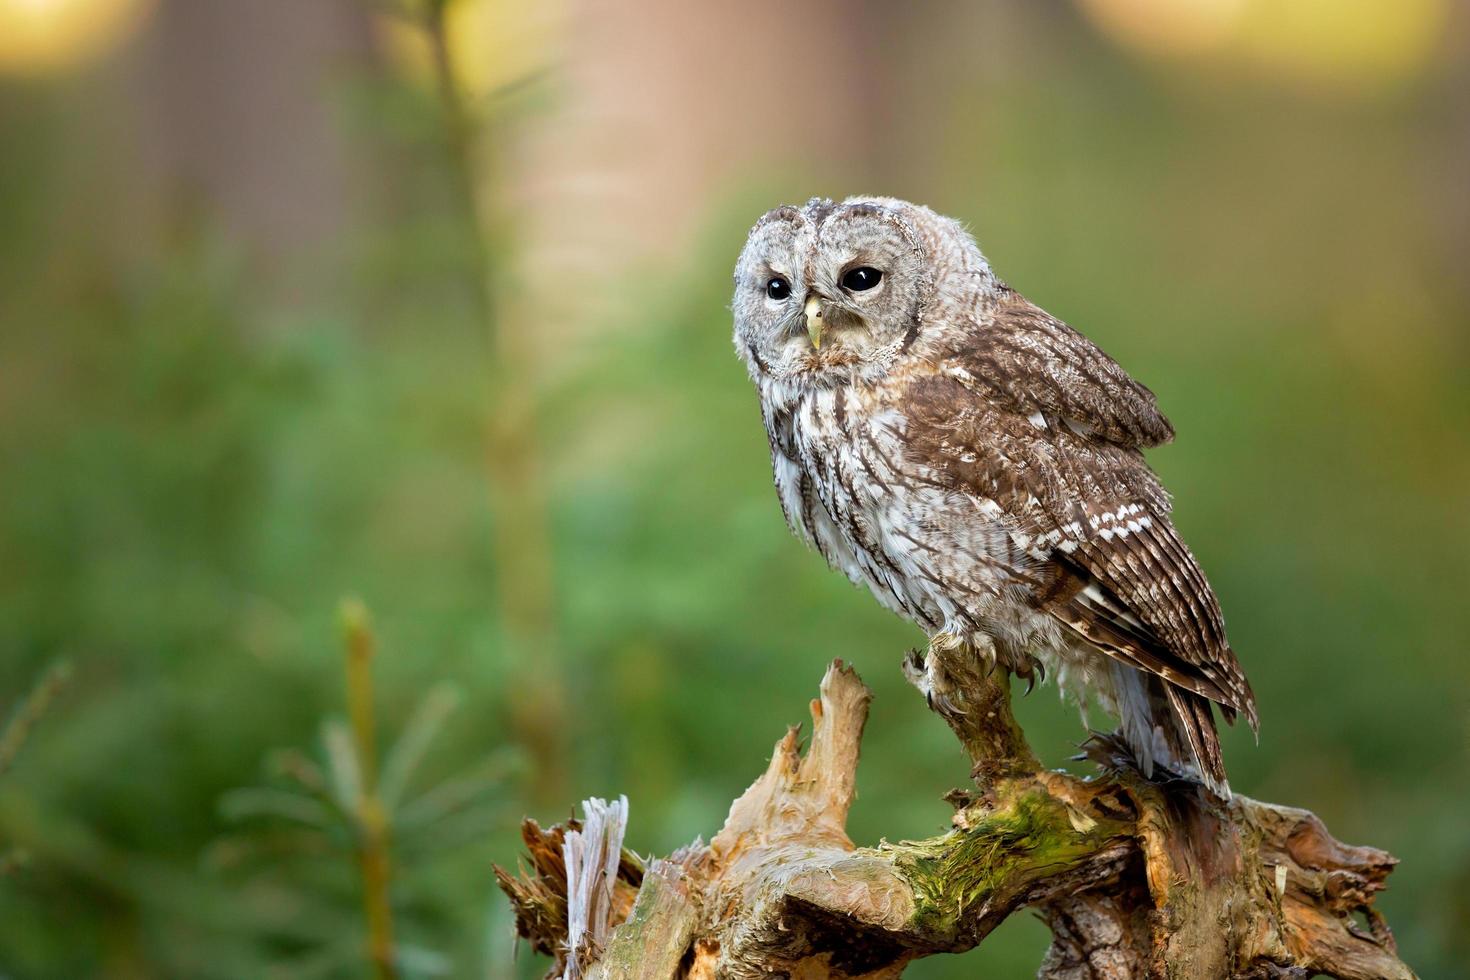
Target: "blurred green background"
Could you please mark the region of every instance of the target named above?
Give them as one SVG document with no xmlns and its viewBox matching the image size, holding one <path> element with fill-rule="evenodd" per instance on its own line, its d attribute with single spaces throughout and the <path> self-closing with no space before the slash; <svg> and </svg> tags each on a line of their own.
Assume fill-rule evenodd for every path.
<svg viewBox="0 0 1470 980">
<path fill-rule="evenodd" d="M 0 0 L 0 709 L 10 710 L 60 661 L 71 671 L 0 778 L 0 976 L 8 978 L 306 978 L 367 976 L 358 880 L 345 829 L 313 809 L 283 816 L 283 787 L 343 773 L 341 597 L 360 596 L 375 618 L 378 739 L 439 727 L 407 781 L 436 819 L 402 849 L 391 893 L 404 976 L 536 976 L 545 965 L 514 945 L 490 864 L 514 862 L 520 815 L 560 820 L 582 796 L 628 794 L 633 849 L 661 853 L 714 831 L 835 656 L 853 662 L 876 692 L 850 831 L 859 843 L 938 833 L 967 767 L 951 737 L 900 678 L 899 655 L 921 639 L 794 542 L 779 517 L 754 395 L 729 345 L 729 270 L 751 222 L 775 203 L 861 192 L 909 197 L 966 220 L 1003 278 L 1089 334 L 1156 391 L 1181 436 L 1150 457 L 1177 496 L 1177 520 L 1212 578 L 1261 703 L 1262 739 L 1226 734 L 1232 785 L 1246 794 L 1315 810 L 1341 840 L 1382 846 L 1403 859 L 1382 902 L 1406 958 L 1426 977 L 1461 976 L 1470 957 L 1470 500 L 1470 64 L 1466 6 L 1446 0 L 1048 0 L 696 4 L 432 0 Z M 914 977 L 1030 976 L 1045 949 L 1045 929 L 1020 915 L 973 953 L 916 964 Z M 1018 709 L 1038 751 L 1060 766 L 1084 731 L 1048 685 Z"/>
</svg>

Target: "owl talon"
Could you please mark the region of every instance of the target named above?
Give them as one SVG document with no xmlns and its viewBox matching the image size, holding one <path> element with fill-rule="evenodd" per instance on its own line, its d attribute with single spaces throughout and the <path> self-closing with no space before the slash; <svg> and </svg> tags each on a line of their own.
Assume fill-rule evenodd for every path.
<svg viewBox="0 0 1470 980">
<path fill-rule="evenodd" d="M 1022 666 L 1012 669 L 1015 675 L 1026 679 L 1028 685 L 1023 695 L 1029 695 L 1038 683 L 1044 683 L 1046 674 L 1045 667 L 1041 661 L 1034 657 L 1028 656 Z"/>
</svg>

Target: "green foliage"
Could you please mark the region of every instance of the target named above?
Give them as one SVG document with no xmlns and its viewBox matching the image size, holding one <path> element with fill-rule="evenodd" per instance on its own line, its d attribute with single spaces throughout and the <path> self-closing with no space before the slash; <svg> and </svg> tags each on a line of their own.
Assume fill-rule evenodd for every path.
<svg viewBox="0 0 1470 980">
<path fill-rule="evenodd" d="M 900 677 L 898 658 L 918 637 L 801 550 L 780 523 L 754 397 L 729 347 L 728 267 L 753 217 L 776 201 L 881 188 L 969 218 L 1000 272 L 1035 300 L 1087 331 L 1158 392 L 1181 438 L 1151 457 L 1179 499 L 1178 520 L 1216 585 L 1263 710 L 1261 745 L 1233 730 L 1225 752 L 1238 791 L 1315 810 L 1340 839 L 1382 846 L 1404 859 L 1382 903 L 1407 959 L 1426 976 L 1447 975 L 1466 961 L 1470 683 L 1464 584 L 1469 302 L 1461 263 L 1424 259 L 1450 251 L 1441 195 L 1459 191 L 1461 176 L 1420 184 L 1406 175 L 1457 152 L 1433 99 L 1345 109 L 1266 91 L 1176 90 L 1066 33 L 1038 41 L 1006 85 L 973 85 L 904 122 L 928 155 L 882 187 L 854 187 L 834 172 L 764 175 L 714 207 L 686 266 L 636 278 L 638 317 L 577 334 L 534 413 L 545 457 L 573 792 L 631 799 L 630 847 L 660 854 L 715 830 L 834 656 L 856 664 L 876 693 L 850 832 L 859 843 L 933 835 L 948 821 L 939 793 L 967 778 L 964 757 Z M 448 192 L 432 97 L 404 86 L 362 85 L 343 95 L 355 147 L 392 172 L 391 195 L 357 216 L 360 226 L 294 272 L 316 288 L 295 297 L 206 212 L 180 206 L 156 235 L 115 238 L 96 229 L 130 214 L 113 200 L 110 160 L 76 157 L 67 91 L 0 98 L 0 700 L 12 703 L 59 654 L 74 663 L 74 680 L 0 781 L 0 846 L 24 848 L 31 860 L 0 878 L 0 973 L 19 978 L 338 976 L 360 951 L 361 915 L 346 800 L 357 763 L 337 716 L 343 699 L 333 611 L 341 594 L 362 594 L 380 621 L 379 718 L 399 739 L 382 759 L 379 788 L 400 832 L 394 912 L 415 970 L 469 978 L 510 974 L 508 926 L 489 868 L 517 852 L 516 834 L 496 821 L 525 803 L 485 771 L 510 741 L 514 679 L 539 653 L 506 640 L 493 599 L 498 581 L 486 468 L 486 355 L 463 220 Z M 1018 916 L 968 958 L 920 963 L 913 976 L 1027 975 L 1045 946 L 1037 925 Z M 1063 765 L 1083 731 L 1046 688 L 1016 708 L 1041 757 Z M 1054 819 L 1006 831 L 1033 839 Z"/>
<path fill-rule="evenodd" d="M 14 706 L 9 718 L 0 730 L 0 777 L 4 774 L 13 764 L 36 724 L 46 712 L 59 691 L 70 678 L 70 664 L 63 661 L 54 664 L 48 669 L 27 696 Z"/>
<path fill-rule="evenodd" d="M 336 932 L 316 936 L 316 944 L 273 968 L 281 976 L 358 975 L 378 940 L 392 975 L 409 978 L 445 975 L 452 962 L 440 953 L 398 939 L 390 929 L 394 911 L 388 897 L 411 883 L 416 871 L 520 821 L 508 802 L 516 797 L 506 778 L 519 761 L 512 746 L 490 751 L 482 762 L 412 793 L 416 775 L 449 716 L 462 702 L 457 690 L 445 684 L 434 686 L 420 701 L 378 765 L 371 732 L 376 728 L 376 707 L 371 689 L 369 656 L 355 657 L 359 644 L 368 644 L 365 620 L 356 606 L 348 606 L 348 686 L 354 725 L 331 717 L 322 723 L 316 759 L 294 749 L 273 751 L 267 760 L 268 784 L 228 790 L 220 799 L 220 816 L 244 829 L 214 842 L 206 853 L 206 868 L 237 880 L 268 880 L 272 887 L 320 894 L 322 874 L 339 879 L 335 893 L 342 894 L 341 872 L 363 870 L 357 885 L 384 902 L 380 937 L 369 915 L 367 936 L 351 946 Z M 281 937 L 265 922 L 257 941 L 266 946 Z M 412 918 L 416 910 L 401 902 L 397 912 Z M 308 937 L 294 930 L 289 934 L 299 945 Z M 348 909 L 335 910 L 334 930 Z"/>
<path fill-rule="evenodd" d="M 9 718 L 0 730 L 0 778 L 13 765 L 35 726 L 47 711 L 57 694 L 70 678 L 70 665 L 63 661 L 54 664 L 46 671 L 28 695 L 14 706 Z M 23 847 L 10 847 L 0 838 L 0 879 L 23 868 L 30 855 Z"/>
</svg>

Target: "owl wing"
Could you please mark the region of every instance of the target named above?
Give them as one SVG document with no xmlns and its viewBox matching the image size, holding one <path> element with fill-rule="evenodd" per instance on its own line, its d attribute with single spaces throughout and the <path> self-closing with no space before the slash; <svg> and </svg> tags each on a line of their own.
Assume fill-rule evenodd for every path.
<svg viewBox="0 0 1470 980">
<path fill-rule="evenodd" d="M 1035 413 L 1064 422 L 1081 434 L 1094 434 L 1112 444 L 1136 448 L 1158 446 L 1174 439 L 1174 429 L 1158 408 L 1154 393 L 1130 377 L 1118 363 L 1077 331 L 1006 287 L 1000 287 L 998 299 L 984 327 L 977 324 L 959 332 L 958 345 L 949 352 L 949 367 L 968 379 L 968 385 L 998 405 L 1027 418 Z"/>
<path fill-rule="evenodd" d="M 937 370 L 910 378 L 902 402 L 909 451 L 946 488 L 995 503 L 1018 546 L 1037 562 L 1034 602 L 1110 656 L 1221 705 L 1228 720 L 1241 711 L 1255 728 L 1257 720 L 1253 694 L 1226 637 L 1218 603 L 1198 564 L 1169 519 L 1170 499 L 1139 450 L 1168 440 L 1174 432 L 1150 393 L 1088 339 L 1009 291 L 984 320 L 953 332 L 953 341 L 932 362 Z M 1209 710 L 1191 701 L 1186 711 Z"/>
</svg>

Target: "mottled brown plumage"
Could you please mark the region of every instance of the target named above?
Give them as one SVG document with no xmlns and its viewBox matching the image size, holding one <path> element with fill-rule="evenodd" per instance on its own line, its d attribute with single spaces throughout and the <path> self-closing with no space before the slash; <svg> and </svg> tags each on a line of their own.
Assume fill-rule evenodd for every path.
<svg viewBox="0 0 1470 980">
<path fill-rule="evenodd" d="M 776 209 L 755 226 L 736 269 L 735 341 L 760 394 L 778 494 L 792 530 L 885 604 L 927 630 L 933 643 L 964 644 L 1022 673 L 1039 660 L 1084 704 L 1092 696 L 1120 718 L 1122 731 L 1147 773 L 1156 761 L 1229 793 L 1209 703 L 1231 720 L 1240 711 L 1256 726 L 1254 697 L 1227 640 L 1218 604 L 1197 563 L 1169 520 L 1170 500 L 1140 451 L 1171 440 L 1174 433 L 1152 394 L 1086 338 L 998 281 L 973 241 L 956 222 L 902 201 L 870 198 Z"/>
</svg>

